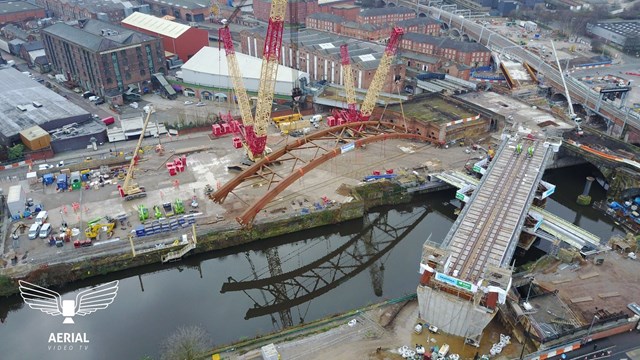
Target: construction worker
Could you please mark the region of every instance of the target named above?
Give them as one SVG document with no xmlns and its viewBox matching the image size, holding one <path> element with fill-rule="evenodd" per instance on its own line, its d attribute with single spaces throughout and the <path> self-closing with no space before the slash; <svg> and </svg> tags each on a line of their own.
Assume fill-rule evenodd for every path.
<svg viewBox="0 0 640 360">
<path fill-rule="evenodd" d="M 517 143 L 516 149 L 516 153 L 517 155 L 521 154 L 522 150 L 522 145 L 520 142 L 518 145 Z"/>
<path fill-rule="evenodd" d="M 533 157 L 534 149 L 534 147 L 533 146 L 529 146 L 528 149 L 528 153 L 529 157 Z"/>
</svg>

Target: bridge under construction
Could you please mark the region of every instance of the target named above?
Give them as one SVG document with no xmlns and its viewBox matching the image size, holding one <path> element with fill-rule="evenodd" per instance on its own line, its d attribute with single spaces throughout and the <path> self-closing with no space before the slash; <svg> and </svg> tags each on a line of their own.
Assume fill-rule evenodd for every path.
<svg viewBox="0 0 640 360">
<path fill-rule="evenodd" d="M 505 303 L 507 294 L 512 284 L 511 275 L 511 261 L 532 202 L 546 166 L 553 152 L 558 152 L 562 140 L 515 133 L 511 134 L 505 133 L 501 144 L 488 169 L 441 245 L 426 241 L 423 247 L 420 269 L 422 275 L 417 291 L 421 317 L 445 332 L 477 341 L 497 311 L 497 305 Z"/>
</svg>

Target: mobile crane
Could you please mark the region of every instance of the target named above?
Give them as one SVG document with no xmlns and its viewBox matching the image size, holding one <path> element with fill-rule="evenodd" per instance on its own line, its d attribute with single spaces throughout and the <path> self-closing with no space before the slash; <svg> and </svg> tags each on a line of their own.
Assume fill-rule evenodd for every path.
<svg viewBox="0 0 640 360">
<path fill-rule="evenodd" d="M 267 136 L 266 130 L 271 114 L 278 66 L 282 45 L 282 38 L 284 27 L 284 19 L 286 12 L 287 0 L 272 0 L 269 21 L 263 51 L 263 57 L 255 117 L 252 116 L 251 108 L 235 53 L 230 31 L 228 26 L 243 5 L 246 0 L 244 0 L 219 30 L 219 37 L 225 49 L 230 74 L 236 95 L 243 123 L 239 129 L 242 136 L 242 143 L 250 160 L 254 161 L 262 157 L 266 148 Z"/>
<path fill-rule="evenodd" d="M 142 129 L 141 133 L 136 146 L 124 181 L 122 186 L 118 185 L 118 189 L 121 197 L 127 201 L 139 198 L 146 197 L 145 188 L 135 183 L 132 183 L 133 173 L 137 163 L 140 149 L 151 115 L 154 111 L 153 107 L 149 107 Z"/>
<path fill-rule="evenodd" d="M 576 131 L 579 136 L 583 136 L 583 131 L 580 125 L 582 123 L 582 119 L 575 114 L 573 107 L 572 101 L 568 89 L 562 68 L 559 61 L 555 47 L 554 43 L 555 42 L 551 41 L 553 51 L 560 75 L 565 92 L 566 97 L 568 102 L 568 106 L 569 114 L 571 119 L 576 125 Z"/>
</svg>

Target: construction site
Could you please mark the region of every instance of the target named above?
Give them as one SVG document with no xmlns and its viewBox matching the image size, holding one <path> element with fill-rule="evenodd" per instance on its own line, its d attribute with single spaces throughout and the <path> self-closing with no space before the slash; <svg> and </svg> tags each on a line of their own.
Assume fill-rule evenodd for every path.
<svg viewBox="0 0 640 360">
<path fill-rule="evenodd" d="M 413 195 L 457 187 L 458 217 L 441 244 L 425 239 L 421 252 L 416 289 L 417 305 L 400 317 L 420 335 L 423 325 L 440 341 L 470 347 L 461 356 L 472 359 L 475 348 L 496 357 L 502 351 L 515 352 L 505 334 L 498 336 L 491 330 L 495 318 L 529 349 L 541 352 L 569 343 L 581 345 L 599 337 L 636 328 L 639 314 L 624 308 L 640 295 L 636 285 L 640 270 L 630 254 L 637 250 L 631 244 L 621 250 L 602 239 L 544 210 L 545 199 L 555 191 L 555 186 L 541 180 L 546 168 L 558 158 L 565 130 L 585 141 L 582 122 L 570 104 L 568 116 L 530 105 L 545 98 L 536 90 L 536 73 L 530 66 L 504 60 L 499 64 L 516 99 L 491 91 L 452 96 L 431 93 L 404 101 L 401 96 L 380 97 L 383 86 L 396 76 L 390 72 L 404 29 L 392 28 L 369 89 L 357 97 L 347 44 L 339 47 L 345 87 L 337 92 L 344 105 L 309 115 L 300 113 L 302 90 L 293 84 L 291 114 L 273 117 L 274 93 L 287 0 L 272 2 L 257 99 L 249 99 L 228 26 L 222 26 L 219 31 L 237 100 L 239 117 L 226 115 L 206 133 L 160 136 L 144 139 L 156 110 L 153 105 L 145 107 L 138 142 L 97 160 L 87 156 L 84 162 L 34 170 L 27 180 L 10 186 L 6 200 L 12 220 L 3 247 L 3 274 L 11 278 L 59 285 L 91 276 L 157 262 L 169 263 L 197 253 L 227 248 L 271 237 L 362 217 L 370 207 L 407 203 Z M 523 274 L 514 273 L 514 255 L 519 247 L 527 250 L 536 237 L 552 243 L 550 255 L 561 260 Z M 277 275 L 282 273 L 277 256 L 268 256 L 269 268 Z M 430 350 L 434 358 L 447 356 L 449 346 L 446 351 Z M 380 329 L 365 317 L 360 319 L 374 332 Z M 289 343 L 280 350 L 293 351 Z M 565 95 L 572 103 L 565 83 Z"/>
</svg>

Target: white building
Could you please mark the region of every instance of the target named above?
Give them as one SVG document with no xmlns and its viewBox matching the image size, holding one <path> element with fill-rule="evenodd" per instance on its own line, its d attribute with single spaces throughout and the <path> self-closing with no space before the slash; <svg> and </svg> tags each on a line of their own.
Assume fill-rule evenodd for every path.
<svg viewBox="0 0 640 360">
<path fill-rule="evenodd" d="M 209 87 L 228 89 L 233 89 L 233 85 L 232 80 L 229 74 L 227 61 L 224 49 L 219 49 L 216 47 L 204 47 L 185 63 L 181 68 L 183 82 L 190 84 Z M 262 59 L 236 52 L 236 56 L 246 90 L 257 94 L 261 69 Z M 309 78 L 308 74 L 282 65 L 278 65 L 277 78 L 275 88 L 275 94 L 280 95 L 290 96 L 293 88 L 298 79 L 302 77 Z"/>
</svg>

